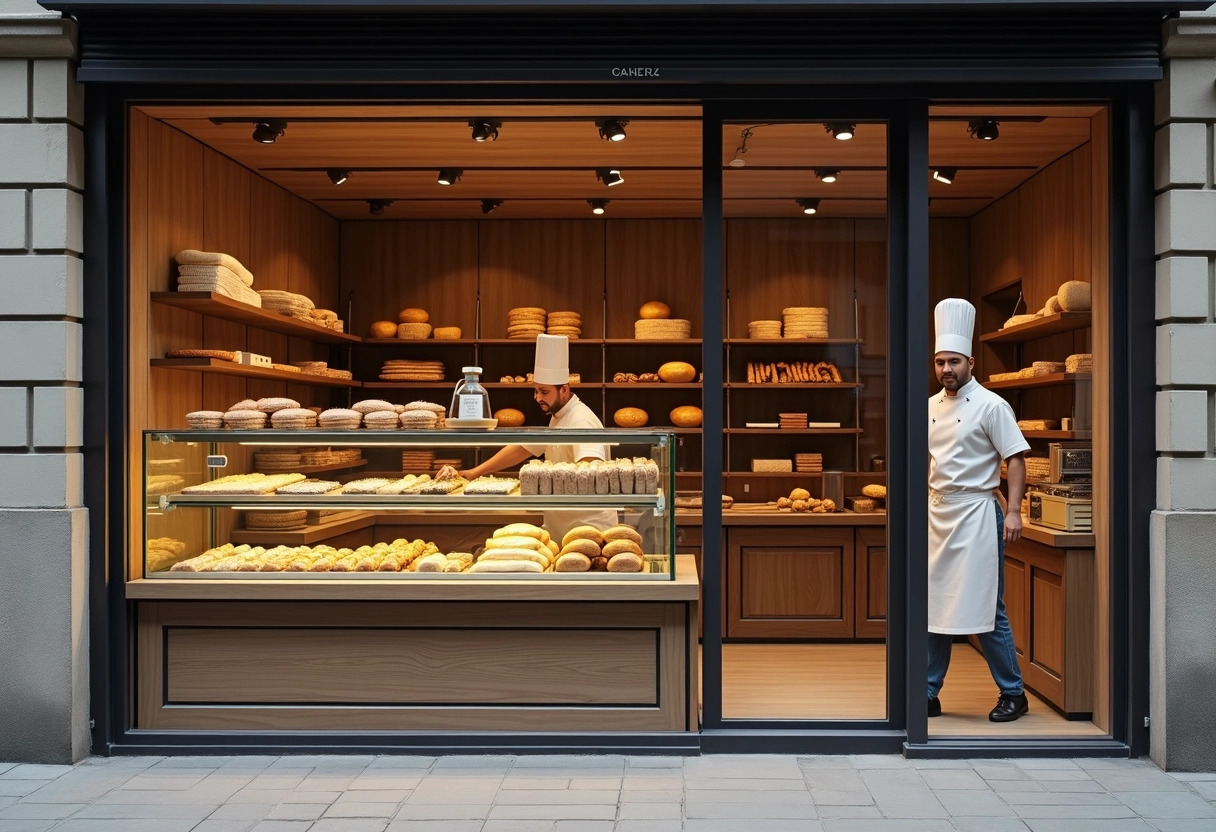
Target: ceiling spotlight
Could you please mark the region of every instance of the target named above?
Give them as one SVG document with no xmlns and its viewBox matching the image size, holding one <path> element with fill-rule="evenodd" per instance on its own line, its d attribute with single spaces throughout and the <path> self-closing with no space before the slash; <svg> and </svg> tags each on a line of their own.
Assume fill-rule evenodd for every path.
<svg viewBox="0 0 1216 832">
<path fill-rule="evenodd" d="M 799 198 L 795 200 L 797 205 L 801 208 L 802 212 L 807 215 L 812 215 L 817 213 L 820 202 L 819 198 Z"/>
<path fill-rule="evenodd" d="M 502 122 L 478 119 L 468 121 L 468 125 L 472 131 L 471 136 L 473 140 L 479 142 L 496 141 L 499 135 L 499 130 L 502 126 Z"/>
<path fill-rule="evenodd" d="M 736 149 L 735 154 L 728 164 L 734 168 L 742 168 L 746 166 L 746 161 L 744 157 L 747 152 L 747 141 L 753 134 L 751 128 L 744 128 L 741 132 L 741 143 Z"/>
<path fill-rule="evenodd" d="M 814 170 L 815 176 L 825 183 L 833 183 L 837 181 L 839 169 L 831 168 L 817 168 Z"/>
<path fill-rule="evenodd" d="M 459 181 L 463 174 L 463 170 L 454 168 L 443 168 L 438 173 L 437 180 L 438 184 L 447 186 L 452 185 Z"/>
<path fill-rule="evenodd" d="M 332 184 L 336 186 L 342 184 L 350 178 L 351 171 L 347 169 L 340 169 L 334 168 L 327 170 L 327 175 Z"/>
<path fill-rule="evenodd" d="M 833 135 L 836 140 L 845 141 L 852 139 L 855 134 L 855 124 L 846 122 L 829 122 L 824 124 L 825 130 Z"/>
<path fill-rule="evenodd" d="M 256 122 L 252 135 L 252 139 L 256 142 L 266 144 L 273 144 L 285 131 L 286 125 L 286 121 L 278 119 L 269 119 Z"/>
<path fill-rule="evenodd" d="M 367 201 L 369 205 L 369 213 L 374 216 L 379 216 L 383 214 L 385 208 L 393 203 L 393 200 L 381 199 L 368 199 Z"/>
<path fill-rule="evenodd" d="M 978 119 L 969 121 L 968 131 L 973 138 L 986 141 L 993 141 L 999 138 L 999 124 L 996 120 L 990 119 Z"/>
<path fill-rule="evenodd" d="M 603 119 L 595 122 L 601 138 L 608 141 L 617 142 L 624 140 L 627 136 L 624 127 L 629 123 L 627 120 L 615 119 Z"/>
<path fill-rule="evenodd" d="M 611 168 L 600 168 L 596 170 L 596 177 L 603 182 L 605 186 L 612 187 L 618 185 L 623 184 L 624 180 L 620 170 Z"/>
<path fill-rule="evenodd" d="M 499 199 L 483 199 L 481 202 L 481 210 L 483 214 L 489 214 L 495 210 L 503 204 L 503 200 Z"/>
<path fill-rule="evenodd" d="M 941 167 L 933 170 L 932 175 L 933 179 L 948 185 L 952 183 L 957 174 L 957 168 L 949 167 Z"/>
<path fill-rule="evenodd" d="M 602 215 L 605 213 L 606 207 L 609 203 L 609 199 L 590 199 L 586 201 L 591 206 L 593 215 Z"/>
</svg>

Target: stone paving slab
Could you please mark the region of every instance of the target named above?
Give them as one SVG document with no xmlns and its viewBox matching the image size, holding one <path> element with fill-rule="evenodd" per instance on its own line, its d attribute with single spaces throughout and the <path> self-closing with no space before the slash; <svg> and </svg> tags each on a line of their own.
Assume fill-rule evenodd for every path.
<svg viewBox="0 0 1216 832">
<path fill-rule="evenodd" d="M 1216 773 L 1163 773 L 1146 760 L 1076 759 L 909 760 L 898 756 L 709 755 L 693 758 L 607 755 L 493 756 L 262 755 L 258 756 L 92 758 L 72 767 L 0 763 L 0 832 L 542 832 L 1194 832 L 1216 832 Z"/>
</svg>

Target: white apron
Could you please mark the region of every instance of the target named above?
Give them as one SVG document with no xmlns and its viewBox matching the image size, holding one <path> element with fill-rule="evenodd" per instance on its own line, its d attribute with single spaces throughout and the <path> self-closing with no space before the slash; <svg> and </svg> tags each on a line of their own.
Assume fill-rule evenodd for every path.
<svg viewBox="0 0 1216 832">
<path fill-rule="evenodd" d="M 999 543 L 993 491 L 986 490 L 965 490 L 946 493 L 931 491 L 929 502 L 928 632 L 946 634 L 967 634 L 989 632 L 994 629 L 999 575 L 998 571 Z"/>
</svg>

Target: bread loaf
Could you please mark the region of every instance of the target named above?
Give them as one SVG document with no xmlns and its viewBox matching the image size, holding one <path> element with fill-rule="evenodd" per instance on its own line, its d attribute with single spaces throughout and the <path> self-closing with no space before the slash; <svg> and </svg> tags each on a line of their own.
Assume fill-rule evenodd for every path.
<svg viewBox="0 0 1216 832">
<path fill-rule="evenodd" d="M 885 485 L 877 484 L 869 484 L 862 487 L 862 493 L 867 497 L 878 499 L 885 499 L 887 494 L 887 490 Z"/>
<path fill-rule="evenodd" d="M 643 319 L 665 319 L 670 317 L 671 311 L 668 305 L 660 301 L 651 301 L 643 304 L 639 311 L 639 317 Z"/>
<path fill-rule="evenodd" d="M 642 553 L 640 545 L 631 540 L 623 539 L 618 539 L 605 544 L 602 549 L 602 554 L 610 559 L 621 553 L 631 552 L 640 557 Z"/>
<path fill-rule="evenodd" d="M 559 556 L 554 566 L 554 571 L 559 572 L 585 572 L 590 570 L 591 566 L 591 558 L 581 553 L 575 552 L 571 552 L 566 554 Z"/>
<path fill-rule="evenodd" d="M 479 560 L 467 570 L 471 573 L 543 573 L 545 568 L 533 560 Z"/>
<path fill-rule="evenodd" d="M 571 541 L 583 539 L 593 541 L 597 546 L 602 545 L 603 539 L 602 534 L 599 530 L 592 526 L 586 525 L 580 525 L 570 530 L 563 536 L 562 543 L 563 550 Z"/>
<path fill-rule="evenodd" d="M 548 540 L 548 533 L 544 530 L 534 525 L 526 523 L 512 523 L 495 531 L 493 537 L 524 536 L 533 537 L 543 542 Z"/>
<path fill-rule="evenodd" d="M 692 405 L 687 405 L 674 408 L 670 413 L 670 418 L 674 426 L 688 428 L 699 427 L 702 423 L 703 415 L 700 408 Z"/>
<path fill-rule="evenodd" d="M 1092 299 L 1090 283 L 1075 280 L 1063 283 L 1059 288 L 1057 296 L 1060 307 L 1065 311 L 1086 311 L 1091 309 Z"/>
<path fill-rule="evenodd" d="M 479 556 L 477 563 L 496 561 L 502 562 L 531 561 L 543 567 L 548 566 L 549 562 L 548 553 L 543 554 L 535 550 L 527 549 L 511 548 L 513 549 L 488 549 Z"/>
<path fill-rule="evenodd" d="M 492 537 L 485 541 L 485 549 L 529 549 L 535 551 L 539 551 L 547 547 L 539 538 L 523 535 L 512 536 Z"/>
<path fill-rule="evenodd" d="M 494 418 L 497 420 L 500 427 L 517 427 L 523 425 L 525 421 L 525 414 L 517 409 L 509 408 L 504 408 L 494 412 Z"/>
<path fill-rule="evenodd" d="M 618 540 L 630 540 L 639 546 L 643 543 L 641 535 L 632 527 L 625 525 L 617 525 L 604 530 L 601 538 L 606 542 L 610 542 Z"/>
<path fill-rule="evenodd" d="M 433 336 L 436 340 L 456 340 L 460 339 L 462 335 L 462 331 L 460 327 L 450 327 L 435 327 L 432 332 Z"/>
<path fill-rule="evenodd" d="M 390 321 L 374 321 L 370 327 L 370 333 L 372 338 L 392 338 L 396 336 L 397 330 L 397 324 Z"/>
<path fill-rule="evenodd" d="M 602 553 L 600 547 L 595 541 L 587 539 L 579 539 L 571 541 L 560 549 L 558 555 L 559 561 L 562 556 L 573 553 L 581 554 L 589 558 L 593 558 L 598 556 Z"/>
<path fill-rule="evenodd" d="M 621 573 L 635 573 L 642 571 L 643 559 L 640 554 L 636 554 L 632 552 L 622 552 L 610 558 L 607 564 L 607 571 Z"/>
<path fill-rule="evenodd" d="M 658 375 L 663 382 L 674 383 L 685 383 L 692 382 L 696 377 L 696 371 L 692 364 L 681 361 L 671 361 L 663 364 L 658 371 Z"/>
<path fill-rule="evenodd" d="M 399 323 L 414 323 L 419 324 L 429 322 L 429 314 L 425 309 L 417 308 L 406 308 L 401 310 L 398 316 Z"/>
<path fill-rule="evenodd" d="M 615 425 L 626 428 L 639 428 L 645 426 L 648 420 L 648 414 L 644 410 L 634 407 L 625 407 L 617 410 L 613 417 Z"/>
</svg>

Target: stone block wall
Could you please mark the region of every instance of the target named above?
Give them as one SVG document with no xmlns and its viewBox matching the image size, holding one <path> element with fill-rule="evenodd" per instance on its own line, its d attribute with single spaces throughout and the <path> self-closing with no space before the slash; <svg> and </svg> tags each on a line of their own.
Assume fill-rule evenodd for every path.
<svg viewBox="0 0 1216 832">
<path fill-rule="evenodd" d="M 1166 71 L 1156 95 L 1156 238 L 1157 398 L 1156 402 L 1157 502 L 1151 523 L 1150 738 L 1152 758 L 1167 770 L 1216 770 L 1216 711 L 1204 702 L 1203 691 L 1216 689 L 1216 506 L 1216 155 L 1216 11 L 1185 14 L 1167 23 L 1165 34 Z"/>
<path fill-rule="evenodd" d="M 32 0 L 0 1 L 0 445 L 0 622 L 5 636 L 0 641 L 0 760 L 63 763 L 78 761 L 90 751 L 88 606 L 89 564 L 87 515 L 82 494 L 83 407 L 81 333 L 83 309 L 83 94 L 74 79 L 75 24 L 43 10 Z"/>
</svg>

